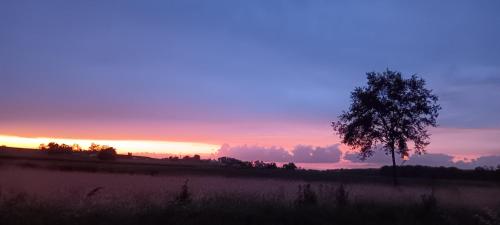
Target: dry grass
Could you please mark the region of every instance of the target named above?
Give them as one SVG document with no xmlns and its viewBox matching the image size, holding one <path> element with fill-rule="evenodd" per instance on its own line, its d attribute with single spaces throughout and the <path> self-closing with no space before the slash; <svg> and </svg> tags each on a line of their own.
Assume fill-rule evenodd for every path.
<svg viewBox="0 0 500 225">
<path fill-rule="evenodd" d="M 281 180 L 261 178 L 244 178 L 213 176 L 190 176 L 186 175 L 178 176 L 157 176 L 99 173 L 69 172 L 14 168 L 0 168 L 0 185 L 3 195 L 12 195 L 16 193 L 26 193 L 30 196 L 44 201 L 63 202 L 68 206 L 78 206 L 85 198 L 92 198 L 93 204 L 104 205 L 119 202 L 126 205 L 143 204 L 162 204 L 169 199 L 173 199 L 187 179 L 189 179 L 189 189 L 193 198 L 197 200 L 216 195 L 232 195 L 245 196 L 249 198 L 276 198 L 287 203 L 292 202 L 296 198 L 298 186 L 306 183 L 299 180 Z M 389 185 L 381 184 L 353 183 L 345 185 L 353 201 L 357 201 L 394 204 L 414 204 L 419 202 L 423 194 L 430 194 L 434 189 L 434 194 L 441 206 L 462 207 L 474 209 L 493 208 L 500 206 L 500 199 L 493 196 L 500 196 L 500 188 L 496 186 L 446 185 L 440 185 L 433 187 L 424 185 L 393 187 Z M 320 201 L 327 202 L 334 198 L 333 190 L 341 184 L 333 182 L 310 182 L 313 189 L 318 195 Z M 99 189 L 89 197 L 90 192 L 97 188 Z"/>
</svg>

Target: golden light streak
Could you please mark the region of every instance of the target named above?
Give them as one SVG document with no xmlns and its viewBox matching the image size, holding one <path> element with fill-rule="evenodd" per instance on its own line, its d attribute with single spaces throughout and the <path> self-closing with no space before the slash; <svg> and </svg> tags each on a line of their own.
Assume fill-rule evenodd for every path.
<svg viewBox="0 0 500 225">
<path fill-rule="evenodd" d="M 155 153 L 184 154 L 182 155 L 203 154 L 211 154 L 216 152 L 220 147 L 219 145 L 191 142 L 154 141 L 144 140 L 101 140 L 79 139 L 56 138 L 38 137 L 31 138 L 29 137 L 24 137 L 0 135 L 0 145 L 3 145 L 11 147 L 28 148 L 38 148 L 41 143 L 46 144 L 50 142 L 63 143 L 70 145 L 76 144 L 80 145 L 83 149 L 87 149 L 92 142 L 101 145 L 107 145 L 116 148 L 119 153 L 125 153 L 129 152 L 136 153 L 142 153 L 146 152 Z"/>
</svg>

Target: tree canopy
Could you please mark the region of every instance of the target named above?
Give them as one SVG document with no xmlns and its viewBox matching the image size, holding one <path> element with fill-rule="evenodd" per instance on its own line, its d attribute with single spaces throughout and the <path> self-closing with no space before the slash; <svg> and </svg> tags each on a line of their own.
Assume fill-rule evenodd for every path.
<svg viewBox="0 0 500 225">
<path fill-rule="evenodd" d="M 438 126 L 436 120 L 439 114 L 440 106 L 437 102 L 439 98 L 426 88 L 426 81 L 414 74 L 406 80 L 400 72 L 388 70 L 381 73 L 375 72 L 367 72 L 367 87 L 357 87 L 351 94 L 351 104 L 349 110 L 344 112 L 338 117 L 338 121 L 332 123 L 334 130 L 339 134 L 342 143 L 359 150 L 361 160 L 373 155 L 375 149 L 381 145 L 387 154 L 392 154 L 394 168 L 395 164 L 394 154 L 398 154 L 402 157 L 408 156 L 410 149 L 408 142 L 414 142 L 414 152 L 418 154 L 425 153 L 425 148 L 429 143 L 429 134 L 426 128 Z"/>
</svg>

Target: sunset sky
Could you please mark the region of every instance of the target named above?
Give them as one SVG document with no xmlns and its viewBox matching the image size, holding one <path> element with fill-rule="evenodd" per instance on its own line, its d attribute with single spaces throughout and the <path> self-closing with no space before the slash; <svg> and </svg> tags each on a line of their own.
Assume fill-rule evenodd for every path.
<svg viewBox="0 0 500 225">
<path fill-rule="evenodd" d="M 226 154 L 240 158 L 326 163 L 341 163 L 348 159 L 345 146 L 341 146 L 330 125 L 342 111 L 348 109 L 350 93 L 355 87 L 366 85 L 366 72 L 396 69 L 409 76 L 415 73 L 424 78 L 438 96 L 443 109 L 438 119 L 439 127 L 433 128 L 429 153 L 458 160 L 500 155 L 500 1 L 343 1 L 196 1 L 50 1 L 2 0 L 0 4 L 0 145 L 37 147 L 39 141 L 59 140 L 83 143 L 98 142 L 117 146 L 119 151 L 185 154 L 199 153 L 217 155 Z M 331 156 L 333 160 L 320 160 L 324 156 Z"/>
</svg>

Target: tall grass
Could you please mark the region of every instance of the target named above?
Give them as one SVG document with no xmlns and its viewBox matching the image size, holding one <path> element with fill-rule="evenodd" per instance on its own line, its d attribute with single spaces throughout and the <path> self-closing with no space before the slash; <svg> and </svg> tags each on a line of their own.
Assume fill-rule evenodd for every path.
<svg viewBox="0 0 500 225">
<path fill-rule="evenodd" d="M 240 178 L 187 176 L 160 176 L 76 173 L 51 171 L 23 170 L 7 171 L 0 169 L 0 224 L 147 224 L 353 224 L 482 224 L 498 225 L 500 209 L 500 202 L 494 198 L 499 193 L 497 188 L 446 186 L 426 187 L 403 186 L 398 189 L 394 187 L 368 184 L 315 182 L 310 183 L 302 181 Z"/>
<path fill-rule="evenodd" d="M 408 224 L 468 224 L 498 224 L 498 211 L 491 210 L 486 212 L 464 209 L 438 208 L 437 204 L 430 210 L 426 199 L 419 203 L 406 205 L 388 204 L 360 201 L 346 202 L 347 190 L 343 187 L 338 187 L 332 195 L 337 197 L 335 201 L 319 203 L 318 194 L 309 184 L 300 185 L 295 204 L 285 201 L 275 202 L 276 198 L 260 197 L 256 195 L 218 194 L 205 196 L 192 200 L 187 181 L 178 193 L 162 205 L 153 204 L 137 205 L 131 202 L 110 202 L 106 204 L 94 204 L 92 198 L 84 197 L 83 204 L 70 207 L 61 202 L 44 202 L 25 193 L 11 193 L 0 198 L 0 220 L 4 225 L 15 224 L 159 224 L 263 224 Z M 95 192 L 94 197 L 98 196 L 100 192 Z"/>
</svg>

